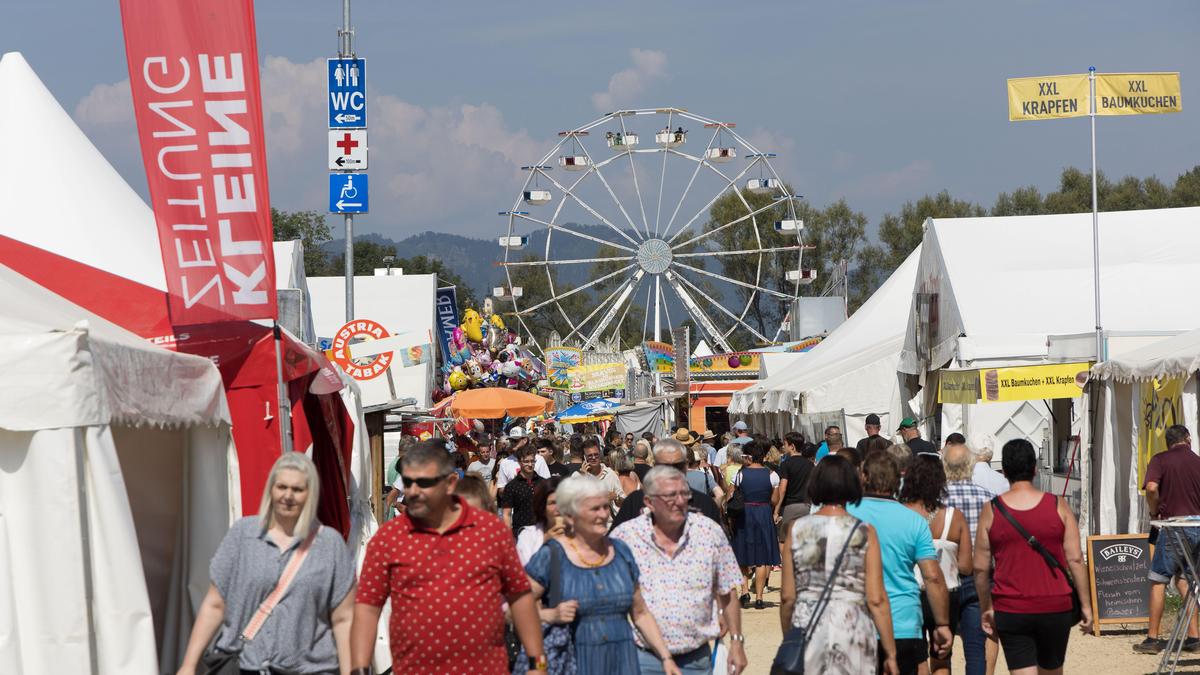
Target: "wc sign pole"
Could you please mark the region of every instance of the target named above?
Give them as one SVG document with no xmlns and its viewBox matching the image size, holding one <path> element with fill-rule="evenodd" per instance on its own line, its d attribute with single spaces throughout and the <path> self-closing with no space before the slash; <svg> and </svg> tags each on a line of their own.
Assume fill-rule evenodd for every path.
<svg viewBox="0 0 1200 675">
<path fill-rule="evenodd" d="M 366 107 L 366 60 L 357 57 L 353 46 L 354 31 L 350 23 L 350 0 L 342 0 L 343 20 L 342 27 L 338 30 L 339 46 L 338 57 L 327 59 L 327 90 L 329 170 L 329 213 L 343 214 L 345 230 L 345 318 L 348 323 L 355 319 L 354 304 L 353 215 L 369 212 L 369 191 L 367 153 Z"/>
</svg>

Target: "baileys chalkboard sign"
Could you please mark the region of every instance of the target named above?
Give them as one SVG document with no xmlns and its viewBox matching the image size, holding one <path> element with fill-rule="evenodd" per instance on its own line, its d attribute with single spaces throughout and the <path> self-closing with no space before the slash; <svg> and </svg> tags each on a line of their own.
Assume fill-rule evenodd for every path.
<svg viewBox="0 0 1200 675">
<path fill-rule="evenodd" d="M 1087 556 L 1094 621 L 1094 633 L 1099 635 L 1102 624 L 1130 624 L 1147 622 L 1149 617 L 1149 599 L 1150 583 L 1148 579 L 1152 549 L 1147 534 L 1089 536 L 1087 542 Z"/>
</svg>

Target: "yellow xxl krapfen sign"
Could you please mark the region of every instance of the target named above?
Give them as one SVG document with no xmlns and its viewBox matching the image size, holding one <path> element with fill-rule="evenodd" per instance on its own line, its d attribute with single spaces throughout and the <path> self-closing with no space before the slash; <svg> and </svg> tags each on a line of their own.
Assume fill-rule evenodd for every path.
<svg viewBox="0 0 1200 675">
<path fill-rule="evenodd" d="M 1080 397 L 1091 363 L 1054 364 L 979 370 L 981 402 L 991 402 L 1070 398 Z"/>
<path fill-rule="evenodd" d="M 1180 76 L 1176 73 L 1121 73 L 1096 75 L 1096 111 L 1098 115 L 1124 115 L 1170 113 L 1182 112 Z"/>
<path fill-rule="evenodd" d="M 1039 120 L 1087 116 L 1089 112 L 1089 83 L 1087 74 L 1021 78 L 1008 79 L 1009 121 Z"/>
</svg>

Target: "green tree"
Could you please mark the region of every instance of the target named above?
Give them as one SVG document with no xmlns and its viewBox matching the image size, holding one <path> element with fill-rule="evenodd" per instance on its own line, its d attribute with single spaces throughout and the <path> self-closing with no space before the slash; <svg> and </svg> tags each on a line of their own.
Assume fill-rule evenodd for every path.
<svg viewBox="0 0 1200 675">
<path fill-rule="evenodd" d="M 881 221 L 878 234 L 880 243 L 863 247 L 858 256 L 858 267 L 850 277 L 850 302 L 852 311 L 864 302 L 908 256 L 922 241 L 925 221 L 930 218 L 978 217 L 986 215 L 985 210 L 977 204 L 952 198 L 948 191 L 944 190 L 936 195 L 926 195 L 914 202 L 905 202 L 899 215 L 887 213 Z"/>
<path fill-rule="evenodd" d="M 481 304 L 472 287 L 459 275 L 453 271 L 439 258 L 433 258 L 423 255 L 399 259 L 391 266 L 402 268 L 404 274 L 433 274 L 437 276 L 440 287 L 449 286 L 455 286 L 457 302 L 460 310 L 470 307 L 480 309 Z"/>
<path fill-rule="evenodd" d="M 1172 207 L 1179 207 L 1196 206 L 1200 205 L 1200 166 L 1197 166 L 1177 178 L 1172 190 Z"/>
<path fill-rule="evenodd" d="M 300 240 L 304 250 L 304 259 L 306 276 L 326 276 L 333 273 L 330 258 L 320 247 L 331 239 L 331 231 L 325 219 L 325 214 L 315 211 L 299 211 L 293 212 L 281 211 L 272 207 L 271 214 L 274 241 L 283 241 Z"/>
<path fill-rule="evenodd" d="M 564 317 L 563 312 L 577 323 L 591 310 L 591 297 L 587 290 L 582 291 L 563 297 L 570 289 L 560 282 L 555 265 L 514 265 L 509 268 L 512 286 L 522 288 L 522 296 L 518 302 L 521 313 L 520 322 L 511 310 L 500 312 L 509 328 L 527 337 L 531 334 L 543 348 L 548 346 L 547 341 L 551 331 L 556 331 L 565 338 L 571 331 L 570 325 Z M 518 262 L 534 262 L 541 259 L 531 254 L 527 254 Z M 553 295 L 559 298 L 557 302 L 550 301 Z M 544 304 L 533 311 L 529 309 Z M 554 294 L 550 293 L 553 282 Z M 501 302 L 501 308 L 508 303 Z"/>
<path fill-rule="evenodd" d="M 1045 206 L 1043 198 L 1039 190 L 1034 185 L 1015 189 L 1011 194 L 1001 192 L 991 210 L 991 216 L 1039 215 L 1045 212 Z"/>
</svg>

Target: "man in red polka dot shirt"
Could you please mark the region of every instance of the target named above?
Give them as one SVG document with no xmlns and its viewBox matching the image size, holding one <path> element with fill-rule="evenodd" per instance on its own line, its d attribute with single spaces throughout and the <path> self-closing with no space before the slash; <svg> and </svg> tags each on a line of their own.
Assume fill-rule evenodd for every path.
<svg viewBox="0 0 1200 675">
<path fill-rule="evenodd" d="M 369 542 L 359 579 L 351 637 L 352 675 L 369 673 L 382 606 L 391 599 L 389 635 L 394 672 L 408 675 L 499 674 L 508 673 L 501 600 L 509 602 L 516 630 L 529 656 L 529 672 L 546 670 L 541 628 L 527 577 L 519 561 L 511 533 L 497 517 L 471 507 L 453 494 L 457 478 L 453 463 L 440 440 L 418 443 L 402 460 L 401 472 L 405 493 L 406 513 L 386 523 Z"/>
</svg>

